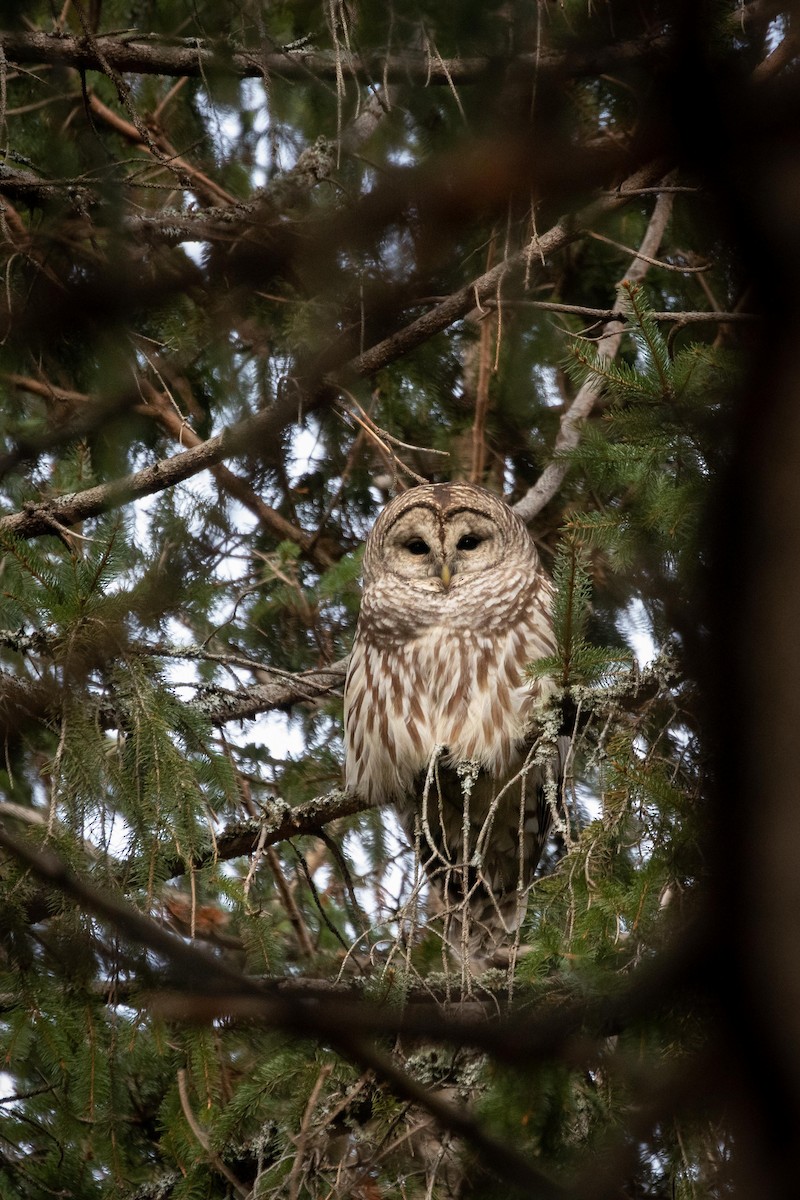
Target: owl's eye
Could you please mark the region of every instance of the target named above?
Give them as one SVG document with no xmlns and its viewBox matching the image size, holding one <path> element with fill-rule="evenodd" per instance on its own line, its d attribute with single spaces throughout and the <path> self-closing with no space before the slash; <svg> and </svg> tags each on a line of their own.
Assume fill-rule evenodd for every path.
<svg viewBox="0 0 800 1200">
<path fill-rule="evenodd" d="M 483 539 L 482 539 L 475 535 L 464 535 L 459 540 L 457 544 L 457 549 L 461 551 L 471 551 L 477 548 L 477 547 Z"/>
<path fill-rule="evenodd" d="M 419 556 L 427 554 L 430 548 L 424 540 L 417 538 L 409 541 L 406 545 L 406 549 L 411 553 Z"/>
</svg>

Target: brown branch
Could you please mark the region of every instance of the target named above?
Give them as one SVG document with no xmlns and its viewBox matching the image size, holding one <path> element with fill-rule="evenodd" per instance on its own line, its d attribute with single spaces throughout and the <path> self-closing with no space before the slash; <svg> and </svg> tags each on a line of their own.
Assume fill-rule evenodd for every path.
<svg viewBox="0 0 800 1200">
<path fill-rule="evenodd" d="M 477 484 L 483 484 L 487 449 L 485 437 L 486 433 L 486 424 L 489 408 L 489 392 L 493 363 L 500 341 L 500 321 L 502 309 L 496 302 L 490 313 L 476 313 L 480 318 L 478 343 L 473 348 L 469 360 L 470 371 L 465 372 L 465 385 L 470 384 L 469 391 L 474 390 L 474 415 L 471 436 L 471 460 L 470 481 Z M 487 256 L 487 267 L 491 267 L 495 257 L 496 239 L 496 233 L 491 239 Z"/>
<path fill-rule="evenodd" d="M 85 490 L 26 505 L 23 511 L 0 518 L 0 535 L 28 538 L 54 532 L 54 527 L 68 527 L 174 485 L 218 464 L 223 458 L 252 451 L 256 447 L 276 442 L 287 425 L 296 420 L 298 413 L 298 397 L 288 392 L 269 408 L 227 429 L 197 446 L 120 479 Z M 0 459 L 0 472 L 8 468 Z"/>
<path fill-rule="evenodd" d="M 311 1126 L 311 1120 L 323 1087 L 333 1068 L 333 1063 L 327 1063 L 322 1066 L 307 1103 L 303 1116 L 299 1133 L 296 1140 L 296 1149 L 295 1160 L 292 1166 L 288 1182 L 288 1200 L 298 1200 L 303 1165 L 304 1161 L 306 1144 Z"/>
<path fill-rule="evenodd" d="M 337 559 L 323 543 L 313 544 L 313 536 L 289 521 L 273 508 L 267 505 L 251 485 L 224 465 L 219 464 L 210 468 L 211 473 L 222 490 L 239 500 L 259 521 L 263 527 L 281 541 L 291 541 L 298 545 L 312 562 L 323 570 L 331 566 Z M 162 427 L 170 433 L 180 445 L 192 450 L 203 445 L 203 440 L 169 402 L 167 398 L 145 379 L 140 382 L 148 401 L 135 409 L 156 419 Z"/>
<path fill-rule="evenodd" d="M 600 197 L 580 210 L 568 222 L 558 223 L 536 239 L 531 246 L 502 260 L 494 267 L 400 330 L 353 359 L 341 375 L 363 377 L 374 373 L 463 317 L 477 305 L 496 298 L 498 286 L 506 274 L 529 266 L 531 262 L 557 252 L 581 236 L 584 229 L 599 217 L 618 210 L 635 197 L 636 189 L 664 174 L 663 164 L 649 163 L 634 172 L 621 183 L 617 192 Z"/>
<path fill-rule="evenodd" d="M 308 958 L 313 957 L 314 949 L 307 927 L 296 901 L 294 895 L 285 878 L 279 857 L 272 847 L 268 846 L 266 850 L 266 858 L 273 876 L 281 901 L 295 933 L 301 953 Z"/>
<path fill-rule="evenodd" d="M 214 1150 L 206 1133 L 203 1129 L 192 1110 L 188 1090 L 188 1077 L 185 1069 L 179 1069 L 177 1073 L 178 1092 L 182 1110 L 187 1123 L 198 1143 L 204 1151 L 210 1165 L 230 1183 L 240 1200 L 247 1200 L 251 1190 L 243 1185 Z"/>
<path fill-rule="evenodd" d="M 10 372 L 0 372 L 0 377 L 12 386 L 21 391 L 25 391 L 59 403 L 74 405 L 84 405 L 90 403 L 91 397 L 86 393 L 60 387 L 47 380 Z"/>
<path fill-rule="evenodd" d="M 774 49 L 769 53 L 767 57 L 754 68 L 752 76 L 754 81 L 761 83 L 773 77 L 796 60 L 800 51 L 800 39 L 793 28 L 789 27 L 787 33 Z"/>
<path fill-rule="evenodd" d="M 110 68 L 118 72 L 208 79 L 214 75 L 265 79 L 273 73 L 287 79 L 337 81 L 342 67 L 335 53 L 306 48 L 268 48 L 259 44 L 246 49 L 227 39 L 218 42 L 202 39 L 163 39 L 135 32 L 110 36 L 96 35 L 90 39 L 55 33 L 16 30 L 0 32 L 0 46 L 10 64 L 51 64 L 105 72 Z M 348 55 L 347 70 L 354 79 L 370 84 L 377 79 L 392 83 L 414 82 L 447 87 L 478 81 L 491 72 L 495 78 L 507 71 L 568 76 L 596 75 L 632 64 L 640 68 L 664 58 L 674 46 L 670 36 L 658 33 L 589 49 L 579 47 L 564 51 L 538 47 L 535 51 L 502 57 L 469 56 L 446 59 L 423 51 L 408 51 L 402 54 Z M 753 3 L 736 8 L 727 19 L 733 29 L 757 28 L 785 11 L 785 5 Z"/>
<path fill-rule="evenodd" d="M 216 74 L 245 78 L 265 78 L 273 73 L 287 79 L 307 80 L 312 76 L 324 81 L 336 81 L 341 68 L 334 53 L 307 49 L 266 50 L 261 47 L 235 48 L 229 40 L 218 43 L 193 40 L 166 42 L 135 34 L 90 39 L 42 32 L 7 31 L 0 33 L 0 44 L 10 64 L 55 64 L 106 73 L 109 68 L 122 73 L 207 78 Z M 409 52 L 399 55 L 348 55 L 348 74 L 367 84 L 377 79 L 399 84 L 414 81 L 448 86 L 473 82 L 502 69 L 501 59 L 478 56 L 443 60 L 426 52 Z M 593 74 L 664 55 L 672 46 L 671 38 L 654 35 L 591 50 L 566 52 L 542 50 L 507 57 L 506 66 L 541 74 L 554 73 L 569 75 Z"/>
<path fill-rule="evenodd" d="M 160 165 L 175 172 L 182 187 L 189 187 L 205 204 L 226 206 L 236 204 L 236 198 L 204 173 L 179 155 L 163 136 L 158 136 L 123 119 L 109 108 L 93 93 L 89 95 L 89 106 L 92 112 L 103 120 L 109 127 L 136 146 L 152 156 Z"/>
<path fill-rule="evenodd" d="M 323 569 L 332 565 L 333 557 L 323 548 L 311 548 L 312 536 L 285 519 L 274 509 L 267 505 L 249 484 L 224 466 L 220 465 L 209 469 L 221 488 L 237 499 L 257 517 L 264 527 L 280 539 L 295 541 Z M 202 439 L 161 393 L 147 379 L 140 379 L 139 386 L 146 398 L 144 403 L 132 406 L 134 411 L 153 418 L 184 448 L 193 449 L 203 445 Z M 88 394 L 58 387 L 47 380 L 11 373 L 0 373 L 0 377 L 18 389 L 56 402 L 85 405 L 92 402 Z"/>
</svg>

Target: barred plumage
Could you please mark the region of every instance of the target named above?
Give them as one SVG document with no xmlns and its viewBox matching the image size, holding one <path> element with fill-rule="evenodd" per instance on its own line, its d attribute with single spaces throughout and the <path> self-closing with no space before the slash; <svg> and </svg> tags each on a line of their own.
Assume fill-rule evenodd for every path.
<svg viewBox="0 0 800 1200">
<path fill-rule="evenodd" d="M 366 542 L 362 606 L 345 689 L 346 781 L 348 788 L 376 804 L 394 802 L 406 833 L 416 843 L 440 910 L 445 914 L 446 936 L 456 955 L 483 967 L 513 935 L 524 912 L 526 892 L 546 840 L 551 814 L 544 797 L 544 766 L 526 764 L 535 710 L 552 685 L 525 677 L 526 665 L 555 651 L 550 609 L 553 591 L 525 526 L 497 496 L 479 487 L 461 483 L 418 486 L 393 500 L 379 517 Z"/>
</svg>

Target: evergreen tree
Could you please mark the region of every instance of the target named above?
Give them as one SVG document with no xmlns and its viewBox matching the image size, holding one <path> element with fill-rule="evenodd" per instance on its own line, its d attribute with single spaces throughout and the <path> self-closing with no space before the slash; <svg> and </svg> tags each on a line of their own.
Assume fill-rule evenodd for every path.
<svg viewBox="0 0 800 1200">
<path fill-rule="evenodd" d="M 255 0 L 71 0 L 1 6 L 0 467 L 0 1197 L 311 1197 L 786 1197 L 795 1185 L 793 1134 L 800 1112 L 800 941 L 792 917 L 796 883 L 794 578 L 800 576 L 795 424 L 797 48 L 789 5 L 558 4 L 356 0 L 268 5 Z M 557 657 L 537 666 L 559 682 L 542 737 L 569 736 L 569 769 L 546 859 L 510 969 L 463 977 L 409 906 L 418 866 L 393 817 L 342 792 L 341 690 L 359 602 L 360 545 L 380 508 L 398 488 L 464 478 L 502 492 L 529 526 L 556 584 Z"/>
</svg>

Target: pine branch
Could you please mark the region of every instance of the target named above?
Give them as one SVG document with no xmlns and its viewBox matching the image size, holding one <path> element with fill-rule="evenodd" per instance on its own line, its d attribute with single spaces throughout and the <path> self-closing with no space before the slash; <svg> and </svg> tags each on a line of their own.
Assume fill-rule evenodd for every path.
<svg viewBox="0 0 800 1200">
<path fill-rule="evenodd" d="M 265 502 L 247 481 L 221 464 L 209 468 L 221 489 L 237 499 L 257 517 L 264 528 L 281 541 L 292 541 L 299 545 L 304 554 L 323 571 L 338 561 L 328 546 L 293 524 Z M 203 446 L 202 440 L 161 393 L 145 379 L 138 379 L 139 390 L 145 395 L 145 401 L 131 406 L 134 411 L 155 419 L 182 447 L 192 449 Z M 58 387 L 46 380 L 10 373 L 0 373 L 0 377 L 21 391 L 62 402 L 79 404 L 96 413 L 104 411 L 100 402 L 86 394 Z"/>
<path fill-rule="evenodd" d="M 123 901 L 77 877 L 57 856 L 32 848 L 10 834 L 0 822 L 0 844 L 42 881 L 56 888 L 112 927 L 125 938 L 149 949 L 193 989 L 184 994 L 151 992 L 149 1005 L 154 1014 L 174 1020 L 204 1021 L 214 995 L 216 1008 L 229 1009 L 235 1019 L 243 1003 L 251 1005 L 261 1021 L 296 1035 L 326 1040 L 363 1069 L 370 1070 L 400 1096 L 430 1112 L 442 1126 L 464 1137 L 490 1168 L 512 1183 L 534 1188 L 542 1200 L 559 1200 L 567 1194 L 509 1146 L 497 1141 L 462 1108 L 438 1097 L 365 1040 L 364 1033 L 375 1026 L 373 1005 L 357 1006 L 374 1017 L 364 1026 L 359 1019 L 359 1013 L 348 1006 L 346 1021 L 329 1000 L 324 1006 L 268 993 L 259 985 L 203 949 L 176 936 Z M 385 1029 L 397 1024 L 395 1014 L 389 1011 Z"/>
<path fill-rule="evenodd" d="M 441 1126 L 461 1136 L 500 1177 L 547 1200 L 575 1195 L 547 1177 L 507 1144 L 496 1141 L 470 1114 L 423 1086 L 365 1038 L 388 1033 L 435 1037 L 455 1045 L 472 1045 L 514 1065 L 565 1058 L 571 1063 L 595 1053 L 594 1043 L 584 1043 L 581 1055 L 575 1040 L 585 1030 L 605 1038 L 627 1026 L 637 1015 L 665 1011 L 680 991 L 702 979 L 714 978 L 713 942 L 702 927 L 684 931 L 670 950 L 632 969 L 625 986 L 612 994 L 556 1006 L 538 1019 L 527 1013 L 500 1022 L 466 1022 L 433 1009 L 425 1012 L 349 1002 L 342 1005 L 327 995 L 325 1002 L 282 995 L 250 979 L 205 950 L 174 935 L 130 905 L 76 876 L 55 855 L 33 848 L 10 834 L 0 821 L 0 844 L 37 878 L 60 891 L 134 943 L 149 948 L 184 984 L 182 991 L 151 991 L 149 998 L 150 1011 L 165 1020 L 206 1024 L 218 1019 L 256 1021 L 298 1036 L 327 1042 L 362 1069 L 370 1070 L 399 1096 L 427 1110 Z"/>
</svg>

